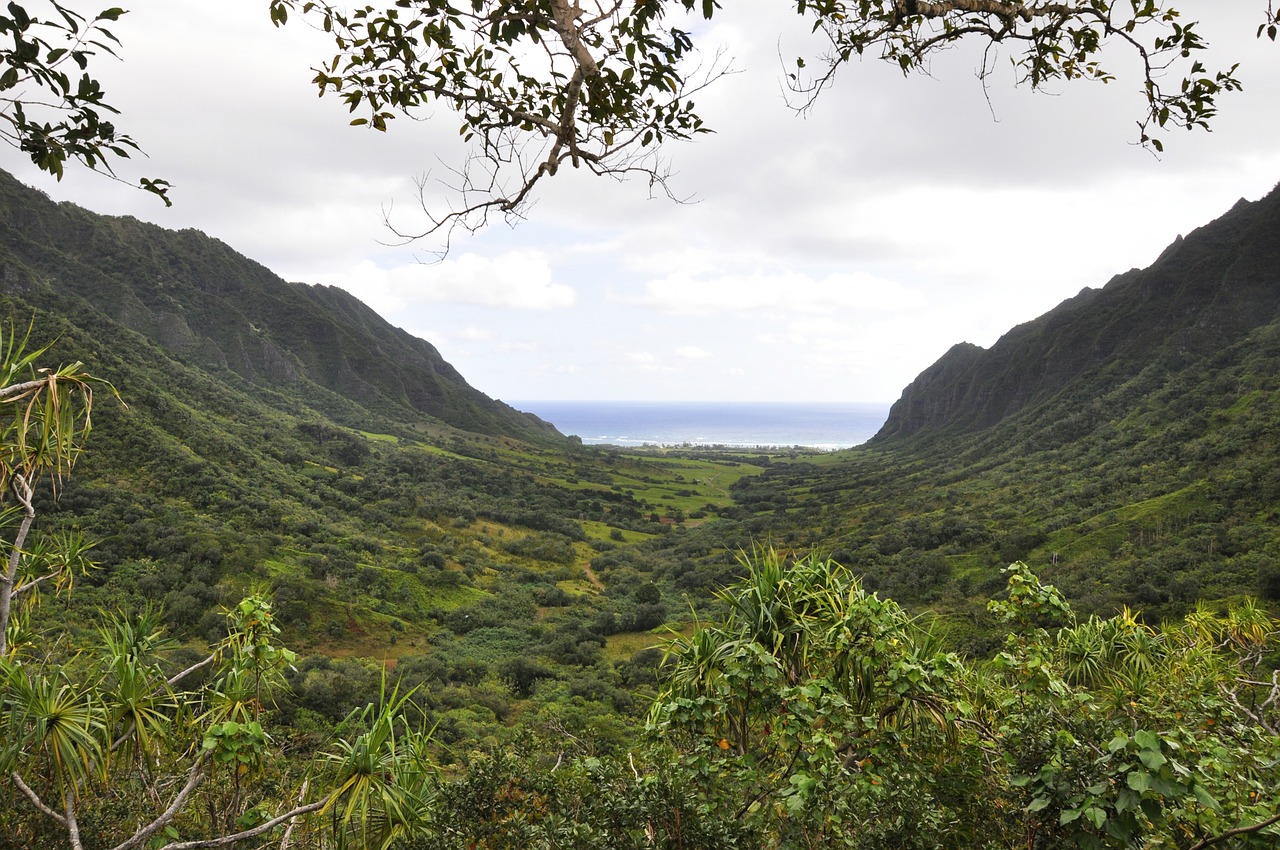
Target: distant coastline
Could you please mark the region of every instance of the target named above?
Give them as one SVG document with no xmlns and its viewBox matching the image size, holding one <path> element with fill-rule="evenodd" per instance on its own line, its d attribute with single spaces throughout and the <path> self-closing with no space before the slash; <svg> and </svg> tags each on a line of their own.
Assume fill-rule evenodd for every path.
<svg viewBox="0 0 1280 850">
<path fill-rule="evenodd" d="M 830 451 L 859 445 L 870 439 L 884 423 L 891 404 L 886 402 L 848 403 L 621 401 L 520 400 L 506 402 L 519 410 L 531 412 L 554 424 L 563 434 L 579 436 L 584 444 L 635 447 L 648 445 L 665 446 L 790 447 L 794 445 Z"/>
</svg>

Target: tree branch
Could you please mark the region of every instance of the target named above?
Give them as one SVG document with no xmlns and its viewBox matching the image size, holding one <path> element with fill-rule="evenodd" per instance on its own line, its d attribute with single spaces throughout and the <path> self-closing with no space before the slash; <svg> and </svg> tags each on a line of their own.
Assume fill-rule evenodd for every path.
<svg viewBox="0 0 1280 850">
<path fill-rule="evenodd" d="M 22 554 L 22 548 L 35 517 L 35 513 L 32 501 L 34 491 L 22 472 L 15 472 L 12 477 L 15 496 L 23 507 L 23 519 L 15 536 L 3 574 L 0 578 L 0 658 L 7 653 L 7 629 L 11 613 L 11 607 L 18 567 Z"/>
<path fill-rule="evenodd" d="M 42 385 L 48 383 L 48 378 L 42 378 L 40 379 L 9 385 L 0 389 L 0 399 L 7 399 L 13 396 L 20 396 L 29 391 L 37 389 Z"/>
<path fill-rule="evenodd" d="M 291 822 L 305 815 L 322 808 L 329 802 L 330 796 L 321 800 L 295 808 L 271 820 L 251 829 L 234 834 L 215 838 L 171 843 L 163 846 L 160 850 L 195 850 L 199 848 L 222 846 L 259 836 L 286 822 Z"/>
<path fill-rule="evenodd" d="M 11 778 L 17 786 L 33 805 L 40 811 L 60 824 L 66 827 L 67 823 L 65 816 L 48 807 L 39 797 L 34 790 L 29 787 L 18 773 L 15 771 L 11 773 Z"/>
<path fill-rule="evenodd" d="M 84 850 L 79 831 L 78 823 L 75 816 L 74 805 L 74 793 L 68 793 L 65 797 L 65 823 L 68 833 L 68 838 L 73 850 Z"/>
<path fill-rule="evenodd" d="M 45 581 L 57 577 L 59 573 L 49 573 L 39 578 L 28 581 L 23 584 L 16 587 L 12 590 L 11 596 L 15 597 Z"/>
<path fill-rule="evenodd" d="M 292 835 L 297 822 L 296 818 L 288 826 L 281 841 L 280 850 L 288 850 Z M 309 785 L 309 777 L 302 784 L 298 798 L 298 804 L 300 805 L 306 796 Z"/>
<path fill-rule="evenodd" d="M 1217 843 L 1236 836 L 1255 833 L 1267 827 L 1280 822 L 1280 812 L 1270 818 L 1255 824 L 1235 828 L 1205 839 L 1190 847 L 1189 850 L 1201 850 Z"/>
<path fill-rule="evenodd" d="M 133 836 L 116 846 L 113 850 L 129 850 L 149 838 L 173 819 L 183 807 L 189 797 L 204 779 L 203 765 L 207 752 L 202 750 L 189 772 L 188 782 L 179 792 L 166 810 L 150 823 L 139 829 Z"/>
<path fill-rule="evenodd" d="M 211 664 L 216 660 L 218 653 L 215 652 L 203 660 L 194 664 L 165 681 L 168 686 L 172 687 L 190 674 L 198 670 Z"/>
</svg>

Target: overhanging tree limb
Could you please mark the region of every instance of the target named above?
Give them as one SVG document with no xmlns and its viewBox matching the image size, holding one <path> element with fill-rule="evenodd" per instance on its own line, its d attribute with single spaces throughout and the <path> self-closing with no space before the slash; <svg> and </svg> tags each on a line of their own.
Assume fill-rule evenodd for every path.
<svg viewBox="0 0 1280 850">
<path fill-rule="evenodd" d="M 474 144 L 470 162 L 452 171 L 464 178 L 441 186 L 444 200 L 423 196 L 426 226 L 391 228 L 400 239 L 412 240 L 483 227 L 491 212 L 518 219 L 530 204 L 535 186 L 565 163 L 617 178 L 640 175 L 665 190 L 668 173 L 659 154 L 664 142 L 690 139 L 709 131 L 695 109 L 691 95 L 729 70 L 718 61 L 700 68 L 691 33 L 682 28 L 681 17 L 726 15 L 715 0 L 638 0 L 632 3 L 571 0 L 480 0 L 457 8 L 445 0 L 419 0 L 353 8 L 324 0 L 269 0 L 272 20 L 282 26 L 294 12 L 332 35 L 336 54 L 315 69 L 319 92 L 335 94 L 355 116 L 351 123 L 384 131 L 392 118 L 442 106 L 453 111 L 464 139 Z M 953 0 L 795 0 L 795 10 L 826 36 L 829 48 L 811 73 L 802 58 L 788 78 L 797 109 L 808 109 L 843 65 L 868 54 L 896 65 L 906 73 L 927 72 L 931 57 L 962 42 L 1013 46 L 1022 83 L 1038 90 L 1055 81 L 1116 79 L 1109 69 L 1126 54 L 1139 58 L 1137 87 L 1145 111 L 1138 121 L 1140 142 L 1160 151 L 1164 144 L 1156 133 L 1171 128 L 1207 128 L 1217 111 L 1217 95 L 1241 88 L 1233 67 L 1210 71 L 1198 59 L 1206 48 L 1195 21 L 1185 22 L 1168 2 Z M 1277 16 L 1269 0 L 1260 33 L 1274 37 Z M 986 52 L 980 77 L 991 75 L 993 53 Z"/>
<path fill-rule="evenodd" d="M 1280 813 L 1257 823 L 1228 830 L 1192 845 L 1188 850 L 1201 850 L 1234 837 L 1256 833 L 1272 825 L 1280 823 Z"/>
<path fill-rule="evenodd" d="M 89 18 L 59 0 L 31 0 L 26 3 L 10 2 L 0 17 L 0 95 L 0 140 L 25 153 L 37 167 L 60 180 L 68 162 L 76 162 L 119 181 L 112 168 L 112 159 L 128 158 L 141 149 L 129 135 L 119 132 L 112 119 L 119 111 L 109 103 L 99 81 L 89 72 L 90 63 L 103 55 L 113 57 L 120 42 L 108 27 L 126 13 L 121 8 L 108 8 Z M 143 178 L 138 187 L 159 197 L 169 206 L 168 182 Z"/>
</svg>

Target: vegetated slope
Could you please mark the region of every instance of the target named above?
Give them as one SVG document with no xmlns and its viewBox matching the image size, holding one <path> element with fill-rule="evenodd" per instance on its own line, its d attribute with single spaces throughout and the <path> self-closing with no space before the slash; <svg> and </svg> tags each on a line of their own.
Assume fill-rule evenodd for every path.
<svg viewBox="0 0 1280 850">
<path fill-rule="evenodd" d="M 906 388 L 875 440 L 924 432 L 970 432 L 986 428 L 1027 407 L 1046 402 L 1082 383 L 1094 392 L 1109 390 L 1154 365 L 1173 372 L 1239 341 L 1252 330 L 1275 320 L 1280 300 L 1280 190 L 1257 202 L 1240 201 L 1229 213 L 1172 244 L 1150 268 L 1120 274 L 1099 290 L 1087 289 L 1037 319 L 1012 329 L 987 351 L 966 343 L 955 346 Z"/>
<path fill-rule="evenodd" d="M 674 576 L 656 575 L 646 547 L 687 535 L 681 523 L 715 523 L 729 504 L 726 487 L 759 467 L 731 460 L 631 455 L 583 446 L 469 388 L 426 344 L 395 330 L 344 292 L 286 284 L 215 241 L 51 204 L 44 197 L 0 177 L 0 325 L 21 337 L 30 323 L 34 346 L 57 340 L 42 365 L 83 361 L 90 373 L 111 381 L 124 403 L 99 389 L 87 451 L 54 500 L 42 492 L 33 541 L 50 532 L 78 530 L 94 543 L 99 568 L 77 579 L 74 593 L 45 599 L 46 622 L 91 635 L 102 614 L 162 606 L 164 619 L 192 653 L 226 633 L 222 610 L 256 587 L 272 593 L 286 642 L 305 656 L 289 674 L 295 690 L 278 705 L 283 716 L 338 721 L 354 706 L 377 698 L 381 664 L 393 659 L 408 684 L 430 683 L 420 694 L 442 744 L 479 742 L 513 717 L 617 741 L 643 702 L 634 693 L 653 681 L 655 628 L 689 610 Z M 437 417 L 415 406 L 441 404 Z"/>
<path fill-rule="evenodd" d="M 341 420 L 345 407 L 333 404 L 335 395 L 365 408 L 411 423 L 427 416 L 466 431 L 539 440 L 560 439 L 554 427 L 530 414 L 522 413 L 473 389 L 431 344 L 394 327 L 348 293 L 336 288 L 287 282 L 218 241 L 194 230 L 170 231 L 132 219 L 100 216 L 69 204 L 57 204 L 0 171 L 0 290 L 56 312 L 65 311 L 69 298 L 78 297 L 123 326 L 139 332 L 181 361 L 207 369 L 227 369 L 253 384 L 293 390 Z"/>
<path fill-rule="evenodd" d="M 960 613 L 963 623 L 982 623 L 981 600 L 1000 588 L 1002 566 L 1025 558 L 1088 611 L 1132 605 L 1154 617 L 1179 615 L 1199 599 L 1218 600 L 1245 592 L 1280 599 L 1280 297 L 1280 192 L 1255 203 L 1240 202 L 1229 214 L 1171 245 L 1150 269 L 1120 275 L 1101 290 L 1087 290 L 1049 313 L 1008 333 L 988 351 L 959 344 L 907 388 L 878 437 L 868 446 L 813 461 L 776 464 L 759 477 L 742 480 L 734 491 L 753 535 L 831 553 L 889 596 Z"/>
</svg>

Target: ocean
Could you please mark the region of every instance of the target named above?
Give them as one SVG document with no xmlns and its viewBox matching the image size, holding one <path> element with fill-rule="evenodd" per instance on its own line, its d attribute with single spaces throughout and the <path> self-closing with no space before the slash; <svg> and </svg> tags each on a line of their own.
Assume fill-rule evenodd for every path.
<svg viewBox="0 0 1280 850">
<path fill-rule="evenodd" d="M 720 445 L 736 447 L 780 447 L 801 446 L 827 450 L 852 447 L 870 439 L 884 423 L 890 407 L 889 403 L 771 403 L 635 401 L 563 401 L 527 400 L 507 402 L 517 409 L 530 412 L 554 424 L 563 434 L 579 436 L 585 444 L 604 444 L 634 447 L 648 445 Z"/>
</svg>

